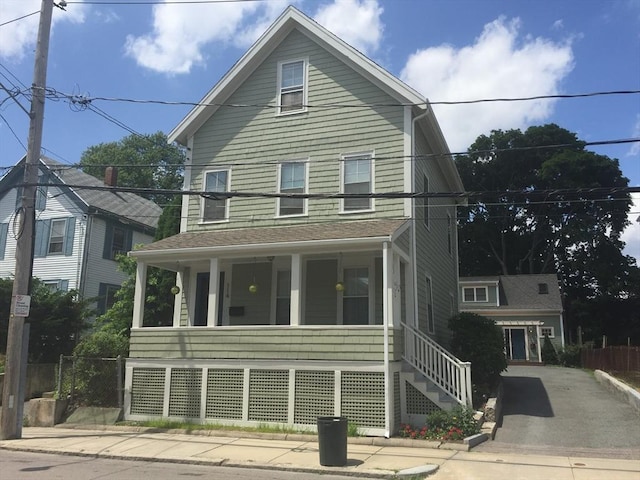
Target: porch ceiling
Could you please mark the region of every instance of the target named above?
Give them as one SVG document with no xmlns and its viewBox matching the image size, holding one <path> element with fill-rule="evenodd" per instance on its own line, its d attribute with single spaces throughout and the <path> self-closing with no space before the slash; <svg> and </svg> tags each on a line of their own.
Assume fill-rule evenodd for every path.
<svg viewBox="0 0 640 480">
<path fill-rule="evenodd" d="M 198 232 L 183 232 L 147 245 L 128 254 L 133 257 L 154 263 L 159 262 L 173 262 L 177 260 L 221 254 L 240 254 L 247 251 L 265 253 L 282 251 L 292 253 L 306 249 L 315 249 L 323 246 L 334 247 L 362 246 L 392 240 L 393 234 L 409 220 L 405 219 L 386 219 L 378 220 L 349 221 L 276 227 L 267 227 L 232 229 L 221 229 Z"/>
</svg>

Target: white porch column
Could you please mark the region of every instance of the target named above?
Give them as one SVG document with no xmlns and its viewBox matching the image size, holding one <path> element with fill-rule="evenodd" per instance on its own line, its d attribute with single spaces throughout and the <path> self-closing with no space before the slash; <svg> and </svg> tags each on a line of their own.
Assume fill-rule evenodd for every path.
<svg viewBox="0 0 640 480">
<path fill-rule="evenodd" d="M 175 295 L 174 302 L 173 323 L 173 327 L 180 327 L 180 320 L 182 303 L 183 295 L 186 300 L 186 293 L 184 290 L 184 272 L 185 271 L 181 270 L 176 273 L 176 285 L 179 289 L 179 293 Z"/>
<path fill-rule="evenodd" d="M 218 258 L 212 258 L 210 261 L 210 269 L 209 288 L 208 301 L 207 324 L 208 327 L 212 327 L 216 326 L 218 314 L 218 309 L 219 301 L 218 297 L 219 283 L 219 262 Z"/>
<path fill-rule="evenodd" d="M 141 328 L 143 325 L 144 310 L 146 287 L 147 264 L 139 260 L 138 260 L 136 268 L 136 276 L 134 294 L 133 316 L 132 321 L 132 329 Z"/>
<path fill-rule="evenodd" d="M 384 362 L 384 379 L 385 401 L 385 437 L 389 438 L 391 429 L 392 402 L 394 397 L 391 387 L 391 382 L 389 342 L 389 328 L 392 322 L 393 310 L 393 252 L 389 243 L 384 241 L 383 246 L 383 255 L 382 259 L 383 267 L 382 277 L 383 307 L 383 320 Z"/>
<path fill-rule="evenodd" d="M 295 326 L 300 325 L 302 314 L 301 287 L 302 285 L 302 263 L 300 254 L 291 254 L 291 286 L 290 309 L 290 325 Z"/>
</svg>

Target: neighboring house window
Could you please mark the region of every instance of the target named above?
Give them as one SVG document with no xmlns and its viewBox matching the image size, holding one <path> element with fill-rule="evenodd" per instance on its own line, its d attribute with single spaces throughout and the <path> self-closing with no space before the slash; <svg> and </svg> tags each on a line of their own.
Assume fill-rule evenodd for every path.
<svg viewBox="0 0 640 480">
<path fill-rule="evenodd" d="M 228 201 L 227 197 L 217 198 L 212 194 L 209 198 L 203 198 L 202 217 L 202 221 L 206 222 L 223 221 L 228 218 Z M 204 191 L 214 193 L 218 192 L 227 192 L 229 188 L 229 170 L 205 171 L 204 182 Z"/>
<path fill-rule="evenodd" d="M 452 218 L 450 214 L 447 214 L 447 244 L 448 252 L 451 256 L 452 255 L 453 249 L 453 223 Z"/>
<path fill-rule="evenodd" d="M 290 325 L 291 290 L 291 270 L 278 270 L 277 273 L 276 300 L 276 325 Z"/>
<path fill-rule="evenodd" d="M 47 254 L 61 254 L 63 251 L 64 242 L 65 238 L 66 224 L 66 219 L 62 219 L 58 220 L 52 220 L 51 224 L 49 242 L 48 247 Z"/>
<path fill-rule="evenodd" d="M 302 112 L 306 110 L 305 100 L 306 98 L 306 60 L 295 60 L 297 61 L 285 62 L 279 64 L 278 80 L 279 84 L 279 114 Z"/>
<path fill-rule="evenodd" d="M 343 157 L 342 166 L 343 171 L 342 174 L 343 182 L 342 189 L 344 194 L 367 194 L 372 192 L 372 173 L 373 167 L 371 154 L 361 154 L 359 155 L 351 155 Z M 372 199 L 366 197 L 362 198 L 344 198 L 342 201 L 342 210 L 345 212 L 367 211 L 372 209 Z"/>
<path fill-rule="evenodd" d="M 6 244 L 8 232 L 8 223 L 2 223 L 4 224 L 0 224 L 0 260 L 3 260 L 5 255 Z"/>
<path fill-rule="evenodd" d="M 546 326 L 540 328 L 540 333 L 542 337 L 547 336 L 550 338 L 555 338 L 555 336 L 554 327 L 546 327 Z"/>
<path fill-rule="evenodd" d="M 43 280 L 42 282 L 51 292 L 55 292 L 59 291 L 64 292 L 68 291 L 68 280 L 64 280 L 58 279 L 60 280 Z"/>
<path fill-rule="evenodd" d="M 429 334 L 435 333 L 435 323 L 434 314 L 433 301 L 432 282 L 430 277 L 426 277 L 426 300 L 427 326 L 427 330 Z"/>
<path fill-rule="evenodd" d="M 70 217 L 62 219 L 55 219 L 37 220 L 35 227 L 35 234 L 34 257 L 43 257 L 49 255 L 63 255 L 68 256 L 72 254 L 73 248 L 73 242 L 75 231 L 75 218 Z"/>
<path fill-rule="evenodd" d="M 364 267 L 356 268 L 345 268 L 343 272 L 344 283 L 343 300 L 343 324 L 348 325 L 365 325 L 369 324 L 369 281 L 368 268 Z"/>
<path fill-rule="evenodd" d="M 465 302 L 487 302 L 487 287 L 463 287 L 463 298 Z"/>
<path fill-rule="evenodd" d="M 297 194 L 306 193 L 306 162 L 287 162 L 280 164 L 279 181 L 279 193 L 288 194 Z M 278 199 L 278 216 L 304 215 L 306 212 L 307 200 L 302 198 L 288 198 L 282 197 Z"/>
<path fill-rule="evenodd" d="M 105 234 L 105 241 L 103 253 L 103 258 L 111 260 L 116 260 L 117 255 L 126 253 L 132 249 L 132 230 L 121 225 L 110 222 L 107 222 L 107 226 Z"/>
<path fill-rule="evenodd" d="M 115 295 L 118 291 L 120 289 L 120 285 L 100 283 L 99 285 L 98 302 L 97 308 L 98 314 L 102 315 L 112 307 L 116 301 Z"/>
</svg>

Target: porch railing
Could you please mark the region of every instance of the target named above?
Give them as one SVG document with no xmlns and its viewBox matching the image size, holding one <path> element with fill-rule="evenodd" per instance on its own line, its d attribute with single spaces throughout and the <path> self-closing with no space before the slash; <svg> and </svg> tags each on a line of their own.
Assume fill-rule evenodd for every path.
<svg viewBox="0 0 640 480">
<path fill-rule="evenodd" d="M 441 346 L 413 327 L 403 324 L 404 330 L 404 359 L 426 377 L 440 387 L 462 405 L 472 407 L 471 367 L 471 363 L 461 361 Z"/>
</svg>

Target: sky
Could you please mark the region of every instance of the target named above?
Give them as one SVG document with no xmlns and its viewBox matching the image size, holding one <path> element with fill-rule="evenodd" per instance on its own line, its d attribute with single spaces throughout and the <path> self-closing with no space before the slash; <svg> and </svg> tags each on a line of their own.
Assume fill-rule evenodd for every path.
<svg viewBox="0 0 640 480">
<path fill-rule="evenodd" d="M 132 133 L 170 132 L 190 110 L 190 106 L 130 102 L 123 99 L 174 102 L 197 102 L 222 77 L 290 3 L 295 6 L 434 102 L 581 94 L 599 92 L 640 90 L 640 0 L 227 0 L 187 3 L 146 0 L 136 2 L 99 0 L 85 2 L 68 0 L 65 10 L 54 8 L 46 84 L 55 94 L 46 101 L 42 153 L 66 164 L 76 164 L 87 147 L 118 140 Z M 640 93 L 577 98 L 463 105 L 434 105 L 435 113 L 452 152 L 464 152 L 479 135 L 494 131 L 555 123 L 588 142 L 640 138 Z M 26 154 L 28 122 L 29 99 L 17 92 L 26 90 L 33 80 L 34 53 L 39 18 L 40 0 L 0 0 L 0 175 Z M 640 142 L 588 147 L 592 151 L 617 159 L 631 186 L 640 186 Z M 640 194 L 635 194 L 628 227 L 624 234 L 625 252 L 640 260 Z M 112 100 L 91 100 L 88 107 L 69 101 L 65 94 L 87 99 L 98 97 Z"/>
</svg>

